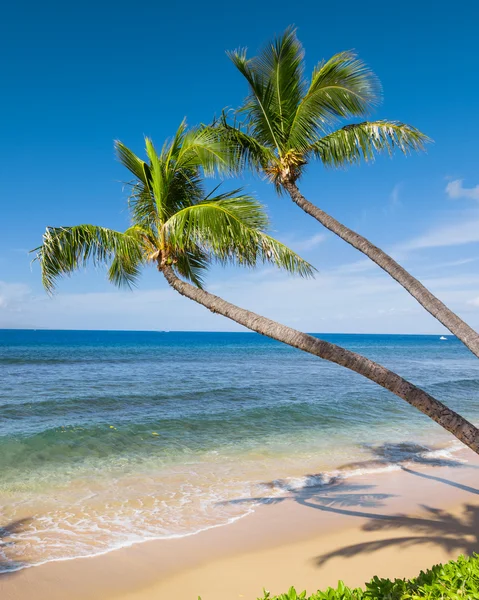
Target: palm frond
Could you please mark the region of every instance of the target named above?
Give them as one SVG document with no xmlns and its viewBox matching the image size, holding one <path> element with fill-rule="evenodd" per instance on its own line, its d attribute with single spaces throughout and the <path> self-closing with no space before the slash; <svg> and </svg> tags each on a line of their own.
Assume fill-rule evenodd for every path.
<svg viewBox="0 0 479 600">
<path fill-rule="evenodd" d="M 264 146 L 252 135 L 248 131 L 243 125 L 235 120 L 231 125 L 228 121 L 227 115 L 223 112 L 220 118 L 213 122 L 211 127 L 218 136 L 228 145 L 238 172 L 241 173 L 245 168 L 249 168 L 257 172 L 263 171 L 278 160 L 274 153 L 268 146 Z"/>
<path fill-rule="evenodd" d="M 280 140 L 282 153 L 286 149 L 285 146 L 297 107 L 305 93 L 306 83 L 304 77 L 304 51 L 296 35 L 295 27 L 290 27 L 270 44 L 258 55 L 250 61 L 250 67 L 256 74 L 258 79 L 271 86 L 272 92 L 270 106 L 271 113 L 276 117 L 275 126 L 278 131 L 277 136 Z"/>
<path fill-rule="evenodd" d="M 272 81 L 265 79 L 262 74 L 257 72 L 253 61 L 247 59 L 246 50 L 242 49 L 227 53 L 235 66 L 246 79 L 250 89 L 250 93 L 238 111 L 246 115 L 253 134 L 261 145 L 268 146 L 281 153 L 282 146 L 281 131 L 279 127 L 280 116 L 275 105 L 274 98 L 275 91 Z"/>
<path fill-rule="evenodd" d="M 123 285 L 130 286 L 135 283 L 144 259 L 141 241 L 137 235 L 123 233 L 102 227 L 87 224 L 70 227 L 48 227 L 43 236 L 43 243 L 37 250 L 36 259 L 40 262 L 43 284 L 47 291 L 53 291 L 56 281 L 60 277 L 68 275 L 91 262 L 95 265 L 110 264 L 110 280 L 117 285 Z"/>
<path fill-rule="evenodd" d="M 338 119 L 367 114 L 369 110 L 380 102 L 381 96 L 381 87 L 378 79 L 363 61 L 358 59 L 354 52 L 346 51 L 337 54 L 327 61 L 319 64 L 314 70 L 309 88 L 297 108 L 296 114 L 292 125 L 288 142 L 289 147 L 304 150 L 325 127 Z"/>
<path fill-rule="evenodd" d="M 145 186 L 142 181 L 137 181 L 132 185 L 128 200 L 128 204 L 131 214 L 132 222 L 147 229 L 156 229 L 160 221 L 158 216 L 156 203 L 153 195 L 149 187 Z"/>
<path fill-rule="evenodd" d="M 312 276 L 314 268 L 285 246 L 263 232 L 269 223 L 261 205 L 254 199 L 246 195 L 238 196 L 231 192 L 199 203 L 181 210 L 170 218 L 164 225 L 165 238 L 169 247 L 190 251 L 199 247 L 213 259 L 223 264 L 230 263 L 252 267 L 261 262 L 269 262 L 292 273 L 297 273 L 303 276 Z"/>
<path fill-rule="evenodd" d="M 145 138 L 146 153 L 149 159 L 149 164 L 144 162 L 120 142 L 116 143 L 117 150 L 122 162 L 136 177 L 136 181 L 131 184 L 131 192 L 128 200 L 133 222 L 147 228 L 156 228 L 177 210 L 193 202 L 199 201 L 204 195 L 199 169 L 204 158 L 188 144 L 190 155 L 186 157 L 183 145 L 189 136 L 184 121 L 178 129 L 173 139 L 165 143 L 159 154 L 149 138 Z M 200 142 L 206 143 L 204 135 Z M 210 139 L 214 135 L 210 133 Z M 183 164 L 177 165 L 178 161 Z"/>
<path fill-rule="evenodd" d="M 132 218 L 133 222 L 148 228 L 154 227 L 158 220 L 158 213 L 152 186 L 153 184 L 150 166 L 136 155 L 120 141 L 115 141 L 115 147 L 116 153 L 121 163 L 133 174 L 136 179 L 131 185 L 131 191 L 127 202 L 132 213 Z"/>
<path fill-rule="evenodd" d="M 173 266 L 174 270 L 181 276 L 185 278 L 201 289 L 203 289 L 204 280 L 203 279 L 203 275 L 209 266 L 210 260 L 206 252 L 205 252 L 198 247 L 196 249 L 183 252 L 177 252 Z"/>
<path fill-rule="evenodd" d="M 425 144 L 432 140 L 412 126 L 398 122 L 381 120 L 383 121 L 365 122 L 357 124 L 348 125 L 318 140 L 310 146 L 311 152 L 326 166 L 335 167 L 358 163 L 362 160 L 369 161 L 374 160 L 376 154 L 383 152 L 392 155 L 394 151 L 398 150 L 406 155 L 414 151 L 425 150 Z"/>
<path fill-rule="evenodd" d="M 171 170 L 175 163 L 178 155 L 181 151 L 187 131 L 187 125 L 186 118 L 184 118 L 171 140 L 166 140 L 161 151 L 161 155 L 166 168 L 166 170 Z"/>
<path fill-rule="evenodd" d="M 114 143 L 115 152 L 120 162 L 138 179 L 147 185 L 151 177 L 148 165 L 136 155 L 120 141 L 116 140 Z"/>
<path fill-rule="evenodd" d="M 297 274 L 304 278 L 313 277 L 316 272 L 316 268 L 302 258 L 288 247 L 274 238 L 261 232 L 258 241 L 261 246 L 261 250 L 259 254 L 259 259 L 263 262 L 269 263 L 287 271 L 292 274 Z"/>
<path fill-rule="evenodd" d="M 167 214 L 167 206 L 166 201 L 168 194 L 168 180 L 172 177 L 173 169 L 168 169 L 165 171 L 163 162 L 158 155 L 151 139 L 145 136 L 145 147 L 149 160 L 149 165 L 151 176 L 151 180 L 147 187 L 151 192 L 155 202 L 158 218 L 162 223 L 165 219 Z"/>
<path fill-rule="evenodd" d="M 156 232 L 150 230 L 137 224 L 129 228 L 123 233 L 124 239 L 122 245 L 118 246 L 113 256 L 108 272 L 108 277 L 109 281 L 118 287 L 126 287 L 131 288 L 135 286 L 140 275 L 141 267 L 156 255 Z M 139 245 L 136 251 L 135 242 Z"/>
<path fill-rule="evenodd" d="M 216 173 L 222 175 L 228 175 L 236 171 L 237 167 L 230 146 L 210 128 L 206 127 L 190 128 L 184 135 L 181 146 L 178 150 L 175 156 L 175 168 L 191 171 L 195 171 L 201 168 L 205 176 L 211 176 Z"/>
</svg>

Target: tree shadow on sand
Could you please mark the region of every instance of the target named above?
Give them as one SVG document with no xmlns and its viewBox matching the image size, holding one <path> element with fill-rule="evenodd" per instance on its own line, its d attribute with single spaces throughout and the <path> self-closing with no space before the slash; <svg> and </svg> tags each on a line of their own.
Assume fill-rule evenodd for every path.
<svg viewBox="0 0 479 600">
<path fill-rule="evenodd" d="M 28 565 L 25 561 L 19 561 L 9 558 L 9 550 L 16 544 L 14 536 L 27 529 L 31 522 L 31 518 L 24 518 L 11 522 L 6 525 L 0 526 L 0 577 L 5 577 Z"/>
<path fill-rule="evenodd" d="M 406 528 L 409 535 L 398 537 L 393 537 L 355 544 L 316 557 L 315 561 L 318 566 L 322 566 L 332 559 L 337 557 L 350 558 L 360 554 L 366 554 L 394 546 L 408 547 L 432 544 L 438 546 L 451 553 L 471 555 L 479 550 L 479 507 L 467 504 L 462 507 L 462 514 L 456 515 L 447 511 L 427 506 L 422 507 L 426 513 L 426 518 L 416 518 L 405 515 L 370 515 L 370 520 L 362 526 L 362 531 L 399 531 Z M 354 516 L 363 517 L 367 515 L 355 512 Z"/>
<path fill-rule="evenodd" d="M 426 517 L 420 518 L 412 517 L 402 514 L 393 515 L 369 514 L 353 511 L 353 516 L 370 518 L 362 527 L 363 531 L 376 532 L 408 530 L 408 535 L 398 536 L 350 545 L 329 553 L 318 556 L 315 561 L 319 567 L 337 556 L 345 558 L 370 553 L 394 546 L 408 547 L 435 544 L 450 553 L 470 555 L 479 550 L 479 506 L 464 503 L 461 514 L 455 514 L 449 511 L 422 505 Z M 479 489 L 444 477 L 439 477 L 428 472 L 415 470 L 412 465 L 427 467 L 476 468 L 478 467 L 446 457 L 439 457 L 423 452 L 419 452 L 407 457 L 408 451 L 414 452 L 414 444 L 402 445 L 384 444 L 380 446 L 370 448 L 375 456 L 374 460 L 361 463 L 364 467 L 369 462 L 382 461 L 399 465 L 402 471 L 412 476 L 432 480 L 444 485 L 457 488 L 474 495 L 479 495 Z M 401 454 L 406 456 L 401 460 Z M 351 464 L 345 466 L 351 469 Z"/>
<path fill-rule="evenodd" d="M 434 476 L 429 473 L 419 471 L 412 469 L 413 465 L 425 467 L 444 467 L 477 469 L 477 465 L 471 465 L 466 462 L 445 456 L 435 455 L 435 451 L 418 444 L 410 443 L 385 443 L 377 446 L 368 445 L 364 446 L 374 456 L 371 460 L 345 464 L 339 469 L 347 471 L 355 468 L 364 469 L 380 468 L 382 466 L 397 466 L 403 471 L 415 476 L 436 481 L 474 494 L 479 494 L 479 490 L 455 481 L 444 478 Z"/>
<path fill-rule="evenodd" d="M 373 491 L 376 486 L 352 482 L 340 477 L 326 482 L 323 474 L 307 475 L 300 487 L 296 487 L 286 480 L 277 480 L 263 484 L 275 490 L 275 494 L 268 497 L 246 498 L 229 501 L 234 504 L 245 503 L 275 504 L 280 502 L 291 501 L 313 509 L 368 520 L 362 527 L 362 531 L 408 531 L 408 535 L 377 540 L 351 545 L 317 557 L 313 559 L 318 567 L 337 557 L 351 557 L 361 554 L 370 553 L 393 546 L 410 547 L 416 545 L 436 544 L 447 551 L 469 555 L 479 550 L 479 506 L 465 504 L 460 515 L 428 506 L 422 506 L 425 517 L 411 517 L 404 514 L 391 515 L 368 511 L 363 509 L 380 508 L 392 494 L 380 494 Z M 445 456 L 441 456 L 420 445 L 408 443 L 404 444 L 384 444 L 367 449 L 374 455 L 371 460 L 347 464 L 338 470 L 346 473 L 356 469 L 372 469 L 394 465 L 409 475 L 433 480 L 443 485 L 451 486 L 475 495 L 479 495 L 478 489 L 444 477 L 439 477 L 412 467 L 449 467 L 455 469 L 466 467 L 471 468 L 469 464 Z M 283 491 L 285 495 L 276 494 Z"/>
</svg>

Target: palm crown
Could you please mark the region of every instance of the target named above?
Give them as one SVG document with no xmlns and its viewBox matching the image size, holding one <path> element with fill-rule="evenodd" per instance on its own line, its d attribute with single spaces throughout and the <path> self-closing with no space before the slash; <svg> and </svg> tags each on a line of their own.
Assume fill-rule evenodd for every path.
<svg viewBox="0 0 479 600">
<path fill-rule="evenodd" d="M 41 265 L 43 283 L 47 290 L 52 290 L 58 277 L 67 275 L 91 261 L 95 264 L 107 263 L 109 280 L 118 286 L 135 284 L 142 266 L 152 262 L 161 270 L 166 265 L 170 266 L 180 275 L 201 287 L 203 274 L 211 262 L 232 263 L 253 267 L 259 262 L 270 262 L 291 272 L 306 276 L 313 274 L 313 268 L 288 248 L 264 232 L 268 225 L 268 219 L 260 203 L 238 190 L 217 195 L 205 195 L 202 174 L 209 175 L 216 171 L 229 170 L 232 159 L 228 149 L 212 132 L 205 129 L 187 129 L 184 122 L 172 140 L 166 143 L 158 154 L 150 139 L 146 139 L 147 162 L 142 160 L 120 142 L 115 143 L 118 158 L 134 177 L 129 202 L 132 224 L 126 231 L 120 232 L 93 225 L 81 225 L 69 227 L 48 227 L 43 237 L 43 244 L 37 250 L 37 257 Z"/>
<path fill-rule="evenodd" d="M 325 166 L 341 166 L 374 158 L 376 152 L 398 149 L 404 153 L 422 149 L 429 138 L 413 127 L 396 121 L 377 121 L 349 124 L 335 131 L 331 130 L 338 120 L 365 115 L 380 102 L 381 92 L 379 81 L 366 65 L 352 51 L 341 52 L 315 66 L 309 82 L 304 76 L 304 52 L 293 28 L 288 28 L 285 33 L 262 51 L 258 56 L 248 59 L 245 49 L 230 52 L 229 56 L 248 83 L 249 95 L 237 112 L 238 116 L 245 115 L 245 122 L 230 124 L 225 113 L 214 125 L 226 140 L 235 143 L 238 163 L 266 173 L 280 191 L 282 182 L 297 180 L 311 157 L 319 159 Z"/>
</svg>

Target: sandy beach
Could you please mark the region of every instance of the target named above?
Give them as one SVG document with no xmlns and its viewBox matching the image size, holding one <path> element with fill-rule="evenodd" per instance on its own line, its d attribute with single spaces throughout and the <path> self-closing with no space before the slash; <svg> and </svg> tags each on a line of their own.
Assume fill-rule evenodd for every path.
<svg viewBox="0 0 479 600">
<path fill-rule="evenodd" d="M 373 576 L 398 577 L 412 576 L 435 563 L 455 558 L 462 553 L 469 554 L 479 547 L 479 488 L 477 484 L 479 461 L 470 451 L 463 451 L 460 458 L 467 458 L 467 465 L 455 460 L 442 461 L 443 466 L 411 465 L 398 471 L 340 480 L 328 486 L 310 487 L 266 501 L 254 513 L 227 526 L 219 527 L 188 537 L 142 543 L 92 558 L 53 562 L 3 575 L 0 579 L 0 598 L 10 600 L 21 600 L 33 597 L 47 600 L 96 600 L 102 598 L 129 600 L 148 600 L 173 597 L 179 600 L 223 600 L 242 598 L 255 599 L 264 587 L 274 593 L 283 592 L 292 585 L 310 592 L 336 583 L 340 579 L 353 586 L 360 585 Z"/>
</svg>

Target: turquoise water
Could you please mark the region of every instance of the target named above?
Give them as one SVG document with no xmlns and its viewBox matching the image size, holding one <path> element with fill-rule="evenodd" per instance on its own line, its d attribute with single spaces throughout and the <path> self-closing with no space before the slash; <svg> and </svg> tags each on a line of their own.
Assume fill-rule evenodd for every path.
<svg viewBox="0 0 479 600">
<path fill-rule="evenodd" d="M 0 330 L 0 503 L 4 530 L 0 544 L 0 570 L 10 570 L 51 560 L 91 555 L 148 539 L 188 535 L 209 527 L 223 525 L 248 513 L 254 505 L 227 503 L 236 498 L 271 496 L 271 482 L 286 480 L 299 487 L 306 481 L 326 482 L 331 475 L 359 475 L 366 470 L 347 464 L 381 458 L 378 468 L 393 467 L 400 461 L 441 448 L 454 451 L 453 438 L 404 402 L 354 373 L 251 333 L 105 332 Z M 325 335 L 321 337 L 361 353 L 393 369 L 473 421 L 479 422 L 479 363 L 453 336 L 444 341 L 435 336 Z"/>
</svg>

